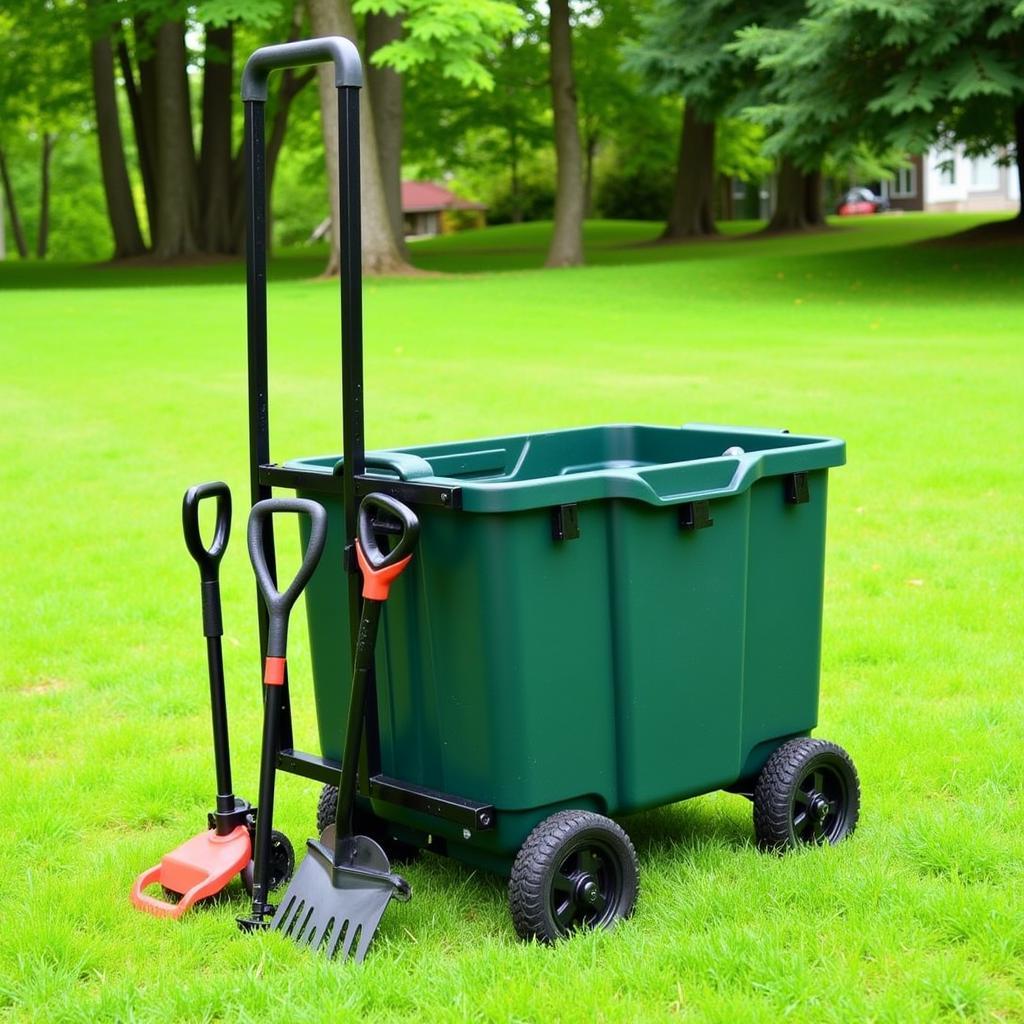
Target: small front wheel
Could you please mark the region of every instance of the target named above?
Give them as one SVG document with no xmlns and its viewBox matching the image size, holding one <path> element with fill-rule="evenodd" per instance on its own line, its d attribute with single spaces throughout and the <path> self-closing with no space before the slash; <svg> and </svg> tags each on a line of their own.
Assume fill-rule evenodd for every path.
<svg viewBox="0 0 1024 1024">
<path fill-rule="evenodd" d="M 392 837 L 386 823 L 357 804 L 353 810 L 353 827 L 356 834 L 365 835 L 377 842 L 384 851 L 393 865 L 410 863 L 418 859 L 421 851 L 417 846 Z M 322 788 L 317 807 L 317 831 L 319 836 L 329 826 L 335 824 L 338 794 L 337 787 L 326 783 Z"/>
<path fill-rule="evenodd" d="M 269 872 L 268 873 L 268 889 L 273 891 L 290 880 L 295 869 L 295 856 L 293 846 L 285 833 L 273 829 L 271 835 Z M 250 860 L 241 873 L 241 880 L 248 894 L 252 896 L 254 861 Z"/>
<path fill-rule="evenodd" d="M 519 937 L 550 943 L 582 929 L 607 928 L 633 912 L 638 891 L 638 865 L 634 847 L 624 830 L 610 819 L 589 811 L 567 810 L 552 815 L 534 828 L 519 851 L 513 866 L 509 884 L 509 900 L 512 919 Z"/>
<path fill-rule="evenodd" d="M 771 755 L 758 776 L 754 792 L 754 825 L 758 844 L 762 849 L 782 851 L 806 844 L 837 844 L 853 832 L 858 820 L 860 804 L 860 786 L 856 769 L 848 753 L 836 744 L 812 738 L 797 738 L 786 742 Z"/>
</svg>

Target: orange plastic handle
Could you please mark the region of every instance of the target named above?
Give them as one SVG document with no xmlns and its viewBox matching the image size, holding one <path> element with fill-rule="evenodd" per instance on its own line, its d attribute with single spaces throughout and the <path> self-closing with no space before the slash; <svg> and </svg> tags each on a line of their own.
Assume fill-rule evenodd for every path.
<svg viewBox="0 0 1024 1024">
<path fill-rule="evenodd" d="M 407 556 L 394 564 L 375 570 L 370 564 L 364 553 L 358 538 L 356 544 L 357 561 L 363 576 L 362 597 L 382 602 L 387 600 L 390 586 L 410 562 L 413 555 Z"/>
<path fill-rule="evenodd" d="M 161 875 L 162 865 L 158 864 L 137 877 L 131 891 L 131 901 L 139 909 L 158 917 L 179 918 L 200 898 L 200 893 L 204 886 L 200 883 L 185 893 L 177 903 L 171 903 L 157 898 L 144 892 L 145 888 L 158 882 Z"/>
</svg>

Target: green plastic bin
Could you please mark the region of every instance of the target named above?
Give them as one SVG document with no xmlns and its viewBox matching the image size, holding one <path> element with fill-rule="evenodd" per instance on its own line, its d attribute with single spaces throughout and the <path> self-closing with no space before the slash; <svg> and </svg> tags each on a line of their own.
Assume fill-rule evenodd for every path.
<svg viewBox="0 0 1024 1024">
<path fill-rule="evenodd" d="M 828 469 L 846 461 L 843 441 L 770 430 L 692 424 L 682 427 L 602 426 L 367 453 L 368 472 L 386 486 L 403 481 L 459 487 L 462 508 L 416 506 L 423 528 L 416 556 L 386 605 L 377 654 L 377 701 L 381 767 L 386 776 L 495 805 L 496 828 L 467 831 L 388 800 L 372 800 L 372 810 L 405 839 L 422 845 L 443 841 L 445 853 L 474 864 L 506 873 L 517 850 L 535 824 L 562 808 L 588 809 L 613 817 L 724 788 L 744 788 L 785 739 L 807 735 L 817 722 Z M 329 512 L 328 546 L 306 593 L 319 738 L 324 758 L 340 761 L 351 663 L 344 553 L 344 514 L 340 494 L 298 489 L 323 503 Z M 331 455 L 291 461 L 298 479 L 338 474 L 341 458 Z"/>
</svg>

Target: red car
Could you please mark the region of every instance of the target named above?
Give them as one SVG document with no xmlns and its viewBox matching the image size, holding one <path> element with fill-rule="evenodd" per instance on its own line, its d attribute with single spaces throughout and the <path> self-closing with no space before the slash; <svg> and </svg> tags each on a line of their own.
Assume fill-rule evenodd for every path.
<svg viewBox="0 0 1024 1024">
<path fill-rule="evenodd" d="M 873 193 L 871 189 L 864 187 L 857 187 L 849 189 L 837 207 L 837 215 L 844 216 L 868 215 L 884 212 L 888 209 L 889 205 L 886 199 Z"/>
</svg>

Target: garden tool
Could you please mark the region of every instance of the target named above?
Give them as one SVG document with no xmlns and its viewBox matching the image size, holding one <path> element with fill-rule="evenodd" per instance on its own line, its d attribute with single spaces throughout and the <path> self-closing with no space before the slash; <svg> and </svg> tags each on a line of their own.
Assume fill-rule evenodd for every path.
<svg viewBox="0 0 1024 1024">
<path fill-rule="evenodd" d="M 278 846 L 282 835 L 274 832 L 272 825 L 276 769 L 279 750 L 278 731 L 281 716 L 282 692 L 286 676 L 286 657 L 289 617 L 292 608 L 311 577 L 320 559 L 326 539 L 327 515 L 322 505 L 308 499 L 263 499 L 252 507 L 248 527 L 248 550 L 267 615 L 267 637 L 264 664 L 264 719 L 262 739 L 258 812 L 255 827 L 255 853 L 252 874 L 252 903 L 251 916 L 237 919 L 243 931 L 266 927 L 275 908 L 269 904 L 276 837 Z M 291 512 L 308 515 L 310 521 L 308 538 L 302 563 L 291 583 L 282 591 L 278 591 L 275 578 L 268 565 L 265 527 L 269 526 L 272 515 L 279 512 Z"/>
<path fill-rule="evenodd" d="M 360 502 L 355 550 L 363 581 L 361 614 L 354 657 L 352 681 L 335 821 L 325 829 L 318 840 L 307 840 L 308 853 L 288 887 L 271 924 L 298 944 L 325 950 L 329 958 L 340 952 L 343 960 L 351 954 L 356 961 L 362 961 L 391 899 L 408 900 L 412 893 L 406 880 L 391 871 L 389 860 L 380 845 L 369 837 L 353 834 L 353 814 L 356 786 L 356 772 L 380 615 L 390 587 L 410 562 L 419 531 L 419 521 L 413 512 L 399 501 L 382 493 L 370 493 Z M 399 521 L 399 532 L 390 551 L 381 550 L 375 533 L 386 526 L 373 520 L 374 511 Z"/>
<path fill-rule="evenodd" d="M 200 570 L 203 629 L 206 640 L 217 792 L 215 811 L 209 815 L 209 830 L 194 836 L 137 878 L 131 892 L 132 902 L 140 909 L 156 915 L 178 918 L 197 901 L 218 893 L 251 862 L 251 806 L 234 795 L 232 786 L 221 637 L 223 633 L 219 578 L 219 566 L 229 539 L 231 516 L 231 494 L 225 482 L 211 482 L 190 487 L 183 497 L 182 518 L 186 547 Z M 216 517 L 213 541 L 207 549 L 200 533 L 199 508 L 204 498 L 216 498 Z M 167 895 L 179 895 L 174 903 L 145 893 L 146 887 L 159 883 Z"/>
</svg>

